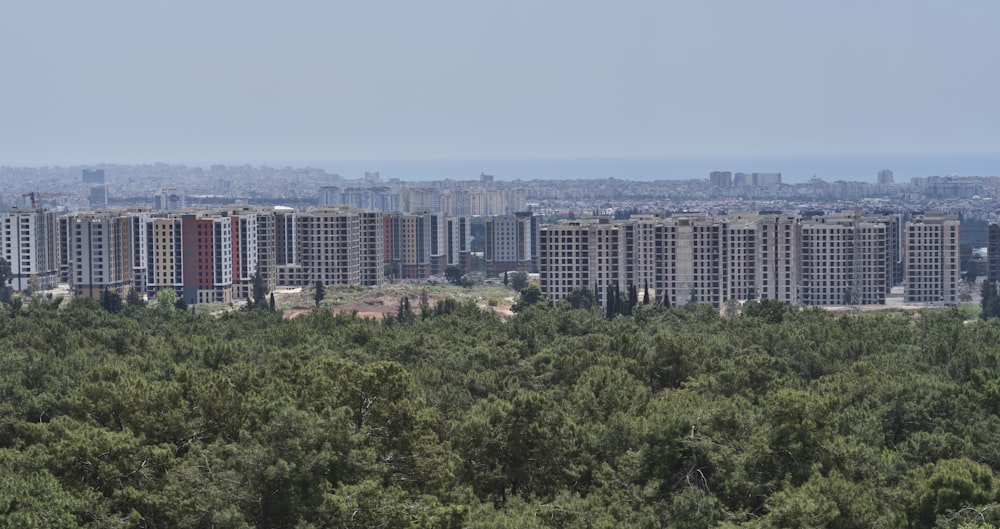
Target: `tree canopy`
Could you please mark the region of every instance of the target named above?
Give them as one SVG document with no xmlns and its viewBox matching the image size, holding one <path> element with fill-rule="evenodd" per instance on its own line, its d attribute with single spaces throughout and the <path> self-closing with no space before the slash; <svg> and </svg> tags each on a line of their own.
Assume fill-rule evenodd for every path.
<svg viewBox="0 0 1000 529">
<path fill-rule="evenodd" d="M 724 318 L 711 305 L 695 303 L 670 309 L 655 301 L 607 319 L 582 289 L 564 303 L 529 302 L 538 286 L 528 285 L 519 295 L 524 306 L 507 320 L 470 302 L 442 299 L 414 314 L 408 295 L 382 320 L 323 310 L 290 319 L 262 310 L 233 311 L 217 317 L 173 310 L 176 295 L 162 294 L 151 307 L 126 303 L 114 314 L 93 300 L 49 301 L 0 308 L 0 527 L 299 528 L 358 527 L 424 528 L 585 527 L 697 528 L 874 527 L 946 528 L 998 526 L 1000 516 L 1000 320 L 964 321 L 958 310 L 942 309 L 916 313 L 836 314 L 764 300 L 748 303 L 742 314 Z M 615 296 L 630 304 L 626 291 Z"/>
</svg>

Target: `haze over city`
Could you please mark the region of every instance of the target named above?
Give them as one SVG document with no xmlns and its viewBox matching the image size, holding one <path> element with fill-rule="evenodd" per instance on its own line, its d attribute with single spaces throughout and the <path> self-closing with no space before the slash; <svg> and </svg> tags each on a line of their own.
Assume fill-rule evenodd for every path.
<svg viewBox="0 0 1000 529">
<path fill-rule="evenodd" d="M 955 4 L 902 1 L 820 3 L 782 2 L 462 2 L 200 2 L 184 1 L 156 5 L 104 1 L 11 4 L 0 21 L 0 57 L 6 80 L 0 87 L 0 165 L 29 165 L 123 163 L 270 163 L 319 165 L 336 173 L 339 163 L 364 162 L 366 169 L 379 170 L 377 162 L 562 159 L 697 158 L 765 156 L 864 155 L 900 160 L 912 154 L 973 153 L 986 161 L 967 170 L 985 174 L 994 167 L 1000 106 L 994 102 L 1000 44 L 992 35 L 1000 4 L 983 0 Z M 790 171 L 786 168 L 723 166 L 718 169 Z M 927 171 L 963 172 L 944 163 Z"/>
</svg>

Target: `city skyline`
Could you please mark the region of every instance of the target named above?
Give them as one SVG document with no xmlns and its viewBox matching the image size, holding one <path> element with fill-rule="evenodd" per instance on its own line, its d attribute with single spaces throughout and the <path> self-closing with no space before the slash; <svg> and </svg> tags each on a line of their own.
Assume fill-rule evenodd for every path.
<svg viewBox="0 0 1000 529">
<path fill-rule="evenodd" d="M 397 2 L 346 4 L 305 1 L 289 6 L 255 2 L 220 1 L 206 5 L 185 1 L 153 7 L 108 1 L 9 6 L 0 25 L 0 53 L 9 81 L 0 90 L 0 105 L 7 125 L 0 131 L 0 165 L 36 165 L 115 163 L 344 163 L 352 161 L 519 159 L 594 159 L 863 154 L 996 153 L 994 124 L 1000 116 L 991 91 L 999 74 L 987 67 L 1000 51 L 989 26 L 1000 14 L 1000 5 L 984 1 L 968 1 L 961 6 L 895 0 L 817 5 L 778 1 L 752 5 L 731 1 L 615 4 L 517 1 L 494 5 L 441 1 L 413 5 Z M 789 172 L 784 167 L 716 167 L 707 170 Z"/>
</svg>

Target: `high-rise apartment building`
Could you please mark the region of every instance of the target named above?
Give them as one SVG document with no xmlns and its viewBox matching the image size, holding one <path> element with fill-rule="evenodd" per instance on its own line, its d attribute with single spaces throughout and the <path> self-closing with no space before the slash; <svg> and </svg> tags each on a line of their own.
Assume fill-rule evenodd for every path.
<svg viewBox="0 0 1000 529">
<path fill-rule="evenodd" d="M 987 268 L 986 273 L 987 279 L 995 284 L 1000 282 L 1000 226 L 996 223 L 989 223 L 987 231 Z"/>
<path fill-rule="evenodd" d="M 343 204 L 343 196 L 339 187 L 333 186 L 322 186 L 319 190 L 318 206 L 330 206 Z"/>
<path fill-rule="evenodd" d="M 2 256 L 10 265 L 13 277 L 9 285 L 16 291 L 24 291 L 35 283 L 40 290 L 49 290 L 56 286 L 60 275 L 58 249 L 59 226 L 55 214 L 38 208 L 13 208 L 0 216 L 3 238 Z"/>
<path fill-rule="evenodd" d="M 815 216 L 802 219 L 801 230 L 802 248 L 801 253 L 802 271 L 801 303 L 808 305 L 861 305 L 884 304 L 890 285 L 886 279 L 890 274 L 888 252 L 890 231 L 888 225 L 859 212 Z"/>
<path fill-rule="evenodd" d="M 667 217 L 656 215 L 636 215 L 627 220 L 616 221 L 604 217 L 563 222 L 540 228 L 539 272 L 542 291 L 549 298 L 557 301 L 579 286 L 589 286 L 599 294 L 608 286 L 617 285 L 620 290 L 630 286 L 649 291 L 651 296 L 677 306 L 690 302 L 705 302 L 720 307 L 733 300 L 772 299 L 791 304 L 824 305 L 863 304 L 883 304 L 892 282 L 891 277 L 894 235 L 899 217 L 883 213 L 852 212 L 800 218 L 792 214 L 773 212 L 748 212 L 717 216 L 686 214 Z"/>
<path fill-rule="evenodd" d="M 284 284 L 297 285 L 306 285 L 321 281 L 324 285 L 343 284 L 360 284 L 361 243 L 360 218 L 357 211 L 349 208 L 323 207 L 300 214 L 297 219 L 298 261 L 296 267 L 287 269 L 287 278 Z"/>
<path fill-rule="evenodd" d="M 683 215 L 664 219 L 664 246 L 663 259 L 665 264 L 664 285 L 665 295 L 669 296 L 672 305 L 679 305 L 691 302 L 707 302 L 719 306 L 722 300 L 723 279 L 722 266 L 724 262 L 722 255 L 722 243 L 723 225 L 720 218 L 700 214 L 698 215 Z"/>
<path fill-rule="evenodd" d="M 498 215 L 487 217 L 485 221 L 485 228 L 484 265 L 488 274 L 496 275 L 519 270 L 532 271 L 533 256 L 537 255 L 536 244 L 538 224 L 531 213 L 521 212 L 510 215 Z"/>
<path fill-rule="evenodd" d="M 105 207 L 108 203 L 108 187 L 103 185 L 90 187 L 89 200 L 90 206 L 93 208 Z"/>
<path fill-rule="evenodd" d="M 448 235 L 447 264 L 459 267 L 465 273 L 471 272 L 472 268 L 472 257 L 471 247 L 472 241 L 471 218 L 467 216 L 447 216 L 446 219 Z"/>
<path fill-rule="evenodd" d="M 890 185 L 894 183 L 894 175 L 892 170 L 886 169 L 882 169 L 877 174 L 877 181 L 878 185 Z"/>
<path fill-rule="evenodd" d="M 294 220 L 296 245 L 294 259 L 277 265 L 279 285 L 294 286 L 307 286 L 319 281 L 325 285 L 346 284 L 377 286 L 385 283 L 384 268 L 383 213 L 376 211 L 360 210 L 350 207 L 342 206 L 317 208 L 297 215 Z"/>
<path fill-rule="evenodd" d="M 85 168 L 82 172 L 82 182 L 85 184 L 96 184 L 103 185 L 105 182 L 105 171 L 102 169 L 96 169 L 90 170 Z"/>
<path fill-rule="evenodd" d="M 781 184 L 781 173 L 774 172 L 770 173 L 760 173 L 756 172 L 751 174 L 752 184 L 756 186 L 772 186 Z"/>
<path fill-rule="evenodd" d="M 233 297 L 237 299 L 248 299 L 252 297 L 253 281 L 254 276 L 260 272 L 260 265 L 261 249 L 259 245 L 261 238 L 258 220 L 260 216 L 257 212 L 248 208 L 240 210 L 224 211 L 220 214 L 234 219 L 233 224 L 234 265 L 233 278 Z"/>
<path fill-rule="evenodd" d="M 758 252 L 756 257 L 758 298 L 778 300 L 787 303 L 797 303 L 799 299 L 799 257 L 800 243 L 797 217 L 792 214 L 769 212 L 763 212 L 757 216 L 757 246 Z"/>
<path fill-rule="evenodd" d="M 607 273 L 602 270 L 600 280 L 598 279 L 597 250 L 597 232 L 600 224 L 609 225 L 611 220 L 595 218 L 560 222 L 554 225 L 545 225 L 540 228 L 539 280 L 541 289 L 548 299 L 558 301 L 563 299 L 576 288 L 587 287 L 596 290 L 595 294 L 600 291 L 599 284 L 605 282 Z M 600 251 L 604 252 L 603 243 Z"/>
<path fill-rule="evenodd" d="M 65 248 L 64 254 L 69 272 L 68 280 L 74 295 L 99 299 L 105 290 L 125 297 L 133 288 L 132 273 L 131 219 L 124 212 L 106 211 L 74 215 L 60 218 L 60 224 L 65 223 L 66 239 L 59 245 Z"/>
<path fill-rule="evenodd" d="M 434 274 L 443 273 L 448 261 L 449 235 L 447 219 L 443 213 L 426 211 L 415 213 L 393 213 L 387 214 L 385 237 L 385 260 L 397 268 L 400 277 L 408 279 L 425 279 Z"/>
<path fill-rule="evenodd" d="M 148 209 L 142 208 L 125 210 L 129 224 L 131 277 L 133 282 L 132 289 L 144 296 L 149 292 L 148 287 L 149 276 L 147 272 L 150 264 L 150 240 L 151 232 L 147 231 L 151 213 Z M 69 217 L 63 217 L 68 223 L 73 219 Z"/>
<path fill-rule="evenodd" d="M 409 213 L 427 211 L 437 212 L 441 210 L 441 194 L 437 189 L 431 188 L 404 188 L 399 191 L 399 208 L 401 212 Z"/>
<path fill-rule="evenodd" d="M 379 286 L 385 283 L 384 267 L 385 263 L 384 252 L 384 214 L 380 211 L 364 210 L 359 212 L 360 246 L 360 284 L 364 286 Z"/>
<path fill-rule="evenodd" d="M 958 287 L 960 276 L 959 241 L 960 241 L 959 222 L 957 216 L 934 212 L 915 214 L 906 222 L 904 232 L 904 278 L 906 283 L 905 298 L 907 302 L 942 304 L 956 304 L 958 300 Z"/>
<path fill-rule="evenodd" d="M 731 171 L 712 171 L 709 177 L 710 184 L 722 188 L 729 189 L 733 184 L 733 179 Z"/>
<path fill-rule="evenodd" d="M 182 274 L 183 270 L 182 249 L 182 226 L 180 217 L 149 217 L 144 226 L 146 233 L 146 295 L 151 298 L 163 289 L 173 289 L 178 296 L 183 296 L 184 278 Z"/>
<path fill-rule="evenodd" d="M 158 211 L 178 211 L 183 210 L 186 206 L 186 200 L 185 193 L 178 189 L 162 189 L 159 193 L 154 196 L 154 209 Z"/>
<path fill-rule="evenodd" d="M 238 276 L 240 265 L 239 237 L 234 237 L 234 232 L 238 232 L 239 218 L 208 214 L 204 215 L 186 214 L 180 217 L 181 231 L 181 244 L 182 296 L 187 303 L 231 302 L 233 298 L 234 277 Z"/>
</svg>

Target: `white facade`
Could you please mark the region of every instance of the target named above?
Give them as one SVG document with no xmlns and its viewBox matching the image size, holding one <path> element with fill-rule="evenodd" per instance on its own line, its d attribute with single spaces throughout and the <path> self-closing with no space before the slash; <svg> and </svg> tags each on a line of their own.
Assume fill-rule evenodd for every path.
<svg viewBox="0 0 1000 529">
<path fill-rule="evenodd" d="M 58 223 L 54 213 L 35 208 L 14 208 L 2 215 L 2 233 L 3 239 L 2 256 L 10 265 L 13 276 L 10 285 L 16 292 L 28 289 L 32 282 L 36 282 L 39 289 L 46 290 L 54 288 L 57 284 L 59 275 L 58 242 Z"/>
</svg>

